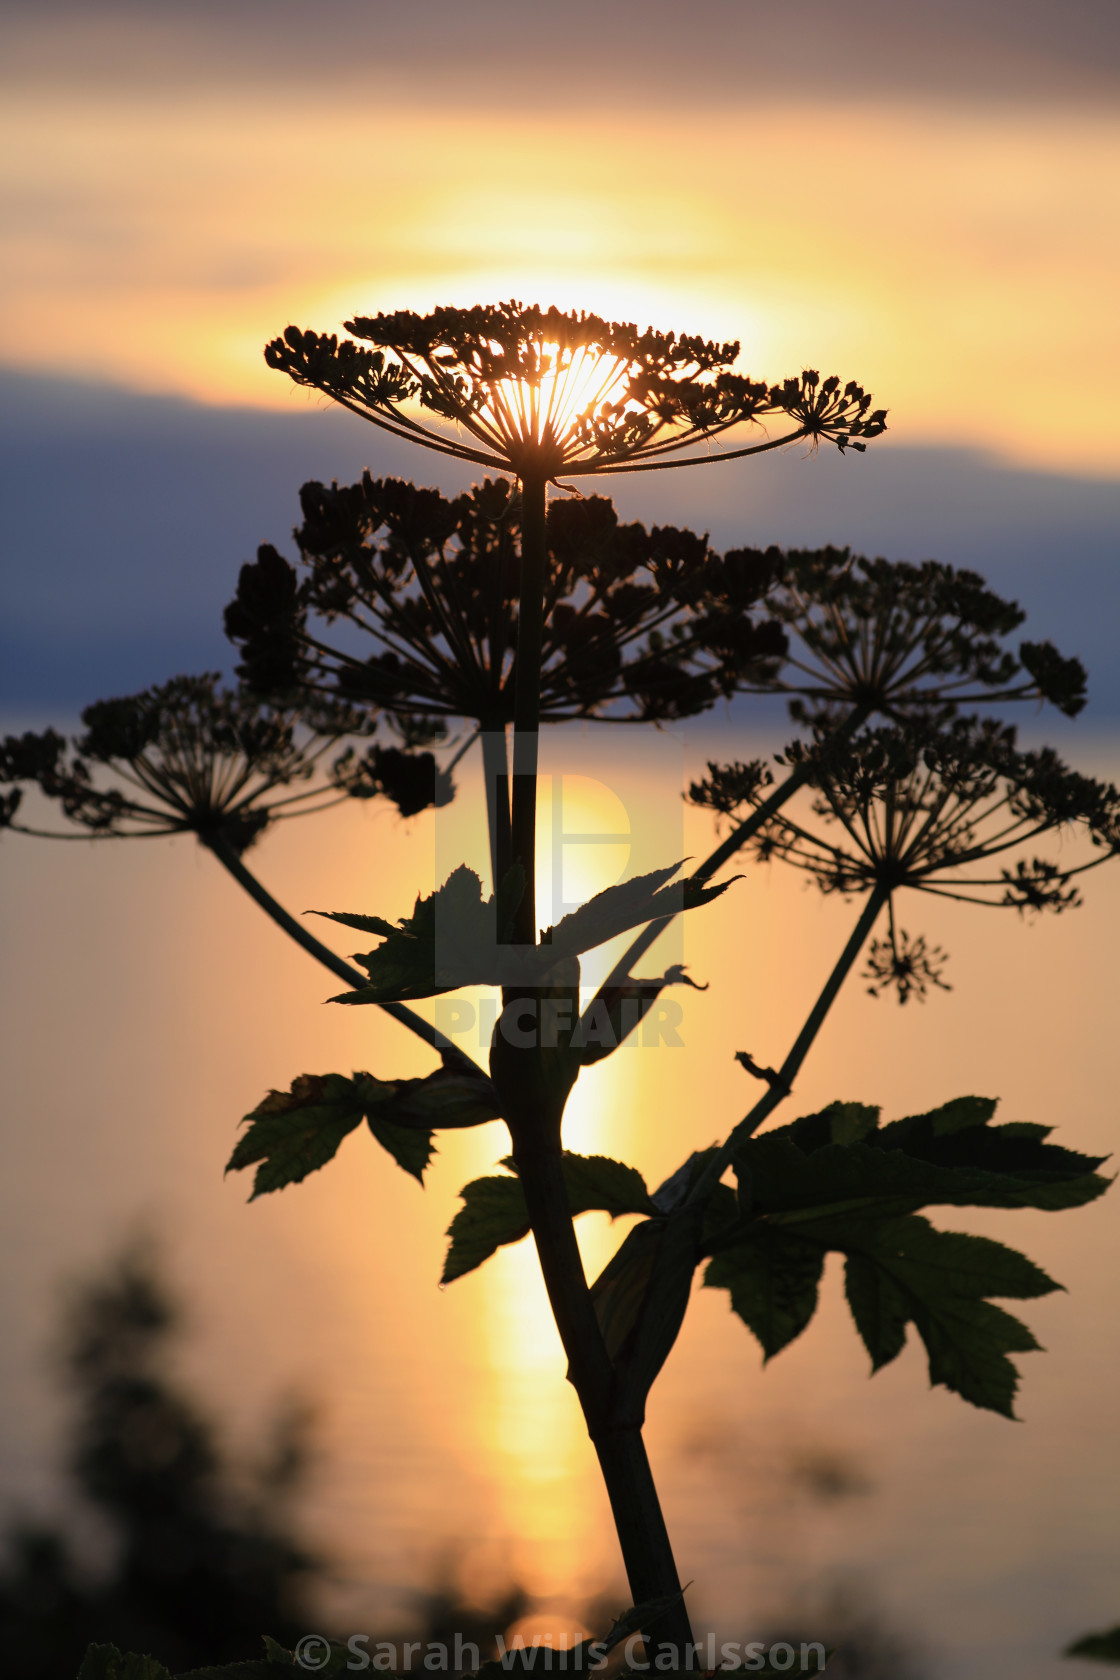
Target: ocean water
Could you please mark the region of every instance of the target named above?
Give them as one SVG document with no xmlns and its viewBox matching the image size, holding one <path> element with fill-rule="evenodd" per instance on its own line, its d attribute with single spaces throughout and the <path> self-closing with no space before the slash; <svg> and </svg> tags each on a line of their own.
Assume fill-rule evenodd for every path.
<svg viewBox="0 0 1120 1680">
<path fill-rule="evenodd" d="M 318 1460 L 301 1517 L 333 1565 L 321 1614 L 346 1631 L 369 1631 L 453 1554 L 472 1593 L 517 1577 L 545 1610 L 571 1611 L 602 1590 L 625 1597 L 606 1506 L 528 1243 L 504 1250 L 478 1273 L 439 1289 L 444 1236 L 463 1183 L 492 1169 L 509 1145 L 500 1123 L 444 1138 L 422 1191 L 362 1132 L 308 1182 L 248 1206 L 245 1175 L 221 1176 L 241 1114 L 300 1072 L 365 1069 L 384 1077 L 427 1072 L 431 1054 L 379 1012 L 326 1005 L 338 983 L 294 947 L 190 839 L 56 845 L 8 835 L 3 844 L 3 1130 L 0 1468 L 6 1512 L 66 1513 L 67 1492 L 58 1467 L 66 1417 L 50 1359 L 60 1294 L 142 1228 L 157 1237 L 190 1315 L 181 1372 L 248 1451 L 279 1392 L 304 1393 L 318 1408 Z M 722 1293 L 700 1290 L 650 1406 L 648 1442 L 697 1625 L 734 1639 L 752 1637 L 841 1593 L 922 1651 L 928 1673 L 951 1680 L 1045 1680 L 1071 1672 L 1056 1654 L 1072 1637 L 1120 1618 L 1120 1430 L 1120 1206 L 1113 1197 L 1064 1215 L 944 1210 L 934 1220 L 1021 1246 L 1068 1290 L 1018 1307 L 1047 1351 L 1023 1357 L 1018 1423 L 980 1412 L 929 1383 L 920 1345 L 873 1379 L 831 1270 L 816 1320 L 769 1368 Z M 951 951 L 950 991 L 904 1008 L 849 981 L 798 1081 L 789 1116 L 839 1097 L 881 1104 L 887 1118 L 970 1092 L 1001 1097 L 1001 1117 L 1053 1123 L 1069 1145 L 1108 1154 L 1120 1132 L 1114 1063 L 1120 869 L 1088 877 L 1084 909 L 1031 925 L 1010 913 L 931 903 L 904 906 L 903 924 Z M 718 903 L 694 913 L 664 961 L 684 960 L 707 992 L 681 991 L 681 1044 L 624 1050 L 581 1078 L 570 1107 L 568 1146 L 633 1160 L 652 1184 L 739 1119 L 756 1094 L 732 1052 L 779 1061 L 843 943 L 855 912 L 778 867 L 752 866 Z M 469 791 L 446 812 L 402 822 L 392 812 L 348 807 L 273 831 L 247 860 L 289 909 L 350 909 L 400 916 L 452 861 L 485 857 L 479 800 Z M 606 883 L 618 869 L 707 851 L 712 823 L 680 805 L 679 788 L 711 756 L 749 756 L 751 743 L 697 731 L 641 748 L 626 731 L 567 742 L 564 831 L 622 834 L 636 811 L 634 852 L 619 838 L 573 854 L 559 888 L 571 899 Z M 623 1232 L 599 1214 L 579 1221 L 586 1263 L 597 1271 Z M 1077 761 L 1098 773 L 1120 773 L 1120 737 L 1089 735 Z"/>
</svg>

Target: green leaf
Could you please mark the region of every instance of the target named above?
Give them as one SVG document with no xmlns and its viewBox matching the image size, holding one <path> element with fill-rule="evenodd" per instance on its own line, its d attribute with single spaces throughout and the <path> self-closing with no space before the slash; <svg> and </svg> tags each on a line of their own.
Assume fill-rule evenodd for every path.
<svg viewBox="0 0 1120 1680">
<path fill-rule="evenodd" d="M 880 1126 L 875 1109 L 841 1102 L 744 1142 L 734 1159 L 740 1194 L 733 1210 L 725 1200 L 704 1226 L 703 1248 L 714 1257 L 705 1282 L 732 1290 L 734 1308 L 754 1330 L 768 1356 L 799 1332 L 813 1312 L 820 1258 L 830 1248 L 846 1255 L 846 1288 L 853 1316 L 876 1370 L 899 1355 L 912 1322 L 925 1343 L 932 1382 L 945 1385 L 974 1404 L 1011 1416 L 1018 1374 L 1008 1355 L 1038 1347 L 1031 1330 L 989 1298 L 1033 1298 L 1060 1287 L 1023 1255 L 987 1239 L 933 1229 L 915 1210 L 928 1204 L 1058 1209 L 1080 1205 L 1100 1195 L 1109 1184 L 1096 1170 L 1102 1161 L 1049 1143 L 1049 1128 L 1019 1121 L 993 1127 L 994 1100 L 967 1096 L 918 1115 Z"/>
<path fill-rule="evenodd" d="M 518 1178 L 492 1176 L 472 1181 L 459 1192 L 465 1204 L 455 1215 L 447 1232 L 450 1242 L 440 1281 L 446 1284 L 477 1268 L 501 1246 L 519 1241 L 529 1233 L 530 1225 L 523 1193 Z"/>
<path fill-rule="evenodd" d="M 1064 1650 L 1063 1655 L 1067 1657 L 1079 1657 L 1116 1664 L 1120 1664 L 1120 1623 L 1118 1625 L 1104 1632 L 1086 1635 L 1073 1642 Z"/>
<path fill-rule="evenodd" d="M 521 1240 L 531 1230 L 522 1188 L 517 1178 L 492 1176 L 473 1181 L 460 1191 L 464 1204 L 454 1217 L 447 1233 L 450 1240 L 441 1281 L 446 1284 L 478 1267 L 500 1247 Z M 655 1211 L 641 1174 L 635 1168 L 603 1156 L 586 1157 L 565 1152 L 563 1170 L 572 1217 L 591 1210 L 607 1211 L 613 1218 L 625 1213 L 648 1213 Z M 512 1168 L 512 1159 L 501 1163 Z"/>
<path fill-rule="evenodd" d="M 352 1006 L 418 999 L 477 984 L 544 984 L 555 966 L 644 922 L 673 915 L 719 896 L 731 882 L 713 887 L 686 881 L 668 889 L 664 884 L 682 867 L 679 863 L 607 889 L 544 934 L 538 947 L 518 947 L 504 943 L 525 884 L 515 869 L 507 874 L 498 897 L 483 901 L 481 880 L 470 868 L 461 865 L 432 896 L 417 898 L 412 914 L 394 925 L 382 918 L 342 912 L 311 912 L 355 928 L 380 935 L 383 942 L 376 950 L 353 958 L 367 972 L 368 982 L 330 999 Z"/>
<path fill-rule="evenodd" d="M 464 864 L 432 895 L 417 898 L 412 915 L 402 919 L 396 927 L 380 918 L 356 916 L 340 912 L 314 912 L 340 922 L 382 935 L 383 943 L 374 951 L 354 958 L 366 971 L 370 982 L 331 999 L 337 1003 L 362 1004 L 425 998 L 463 986 L 500 981 L 497 913 L 493 898 L 483 901 L 481 880 Z"/>
<path fill-rule="evenodd" d="M 368 1128 L 376 1141 L 390 1154 L 400 1167 L 422 1185 L 425 1170 L 430 1163 L 434 1150 L 431 1133 L 400 1126 L 379 1118 L 374 1110 L 367 1115 Z"/>
<path fill-rule="evenodd" d="M 759 1341 L 767 1361 L 801 1334 L 816 1310 L 825 1251 L 820 1244 L 761 1223 L 751 1229 L 749 1239 L 717 1254 L 709 1263 L 704 1278 L 705 1287 L 729 1289 L 732 1309 L 741 1317 Z"/>
<path fill-rule="evenodd" d="M 607 1212 L 612 1218 L 631 1213 L 652 1214 L 655 1210 L 642 1174 L 632 1166 L 604 1156 L 584 1156 L 566 1152 L 563 1159 L 563 1173 L 573 1217 L 588 1211 L 598 1210 Z"/>
<path fill-rule="evenodd" d="M 345 1137 L 365 1118 L 372 1134 L 402 1168 L 420 1181 L 433 1152 L 432 1130 L 472 1126 L 499 1117 L 492 1083 L 483 1074 L 467 1075 L 448 1065 L 421 1079 L 383 1081 L 361 1071 L 348 1078 L 339 1074 L 298 1076 L 288 1092 L 273 1091 L 244 1119 L 249 1128 L 236 1145 L 226 1170 L 239 1170 L 259 1162 L 251 1199 L 301 1180 L 332 1158 Z"/>
<path fill-rule="evenodd" d="M 151 1656 L 121 1653 L 115 1646 L 108 1644 L 93 1644 L 88 1647 L 76 1680 L 171 1680 L 168 1670 Z"/>
<path fill-rule="evenodd" d="M 369 1112 L 400 1126 L 423 1132 L 438 1129 L 464 1129 L 501 1118 L 493 1083 L 483 1072 L 462 1073 L 452 1064 L 435 1070 L 423 1078 L 386 1082 L 375 1080 L 368 1075 L 356 1074 L 354 1078 L 360 1094 L 368 1094 Z"/>
<path fill-rule="evenodd" d="M 935 1136 L 943 1136 L 986 1124 L 991 1120 L 998 1106 L 998 1099 L 990 1099 L 973 1096 L 965 1096 L 950 1101 L 924 1115 L 911 1118 L 927 1121 Z"/>
<path fill-rule="evenodd" d="M 283 1647 L 269 1635 L 265 1633 L 262 1637 L 265 1646 L 267 1659 L 274 1664 L 284 1666 L 295 1666 L 294 1654 Z"/>
<path fill-rule="evenodd" d="M 683 865 L 679 862 L 613 886 L 598 894 L 546 932 L 542 941 L 560 955 L 579 955 L 649 921 L 675 916 L 683 911 L 709 902 L 722 894 L 732 882 L 711 886 L 687 879 L 672 886 L 666 885 Z"/>
<path fill-rule="evenodd" d="M 847 1254 L 846 1289 L 854 1320 L 877 1370 L 897 1356 L 904 1344 L 907 1324 L 913 1321 L 927 1349 L 931 1384 L 942 1384 L 975 1405 L 1012 1417 L 1019 1373 L 1006 1355 L 1039 1348 L 1027 1326 L 990 1302 L 989 1297 L 1028 1299 L 1048 1294 L 1061 1287 L 1023 1255 L 987 1238 L 936 1230 L 920 1217 L 911 1216 L 874 1224 L 855 1221 L 823 1223 L 813 1231 L 817 1238 Z"/>
<path fill-rule="evenodd" d="M 992 1128 L 986 1122 L 996 1106 L 990 1100 L 966 1098 L 937 1110 L 881 1126 L 874 1122 L 875 1109 L 841 1103 L 745 1142 L 737 1153 L 736 1168 L 748 1186 L 751 1211 L 790 1224 L 828 1212 L 858 1212 L 885 1218 L 929 1205 L 969 1205 L 1055 1209 L 1081 1205 L 1103 1193 L 1109 1182 L 1094 1171 L 1102 1161 L 1045 1142 L 1046 1129 L 1016 1123 Z M 837 1143 L 834 1136 L 855 1135 L 855 1142 Z"/>
<path fill-rule="evenodd" d="M 879 1107 L 853 1102 L 835 1101 L 822 1113 L 828 1119 L 830 1140 L 836 1144 L 849 1144 L 857 1142 L 876 1129 L 881 1111 Z"/>
<path fill-rule="evenodd" d="M 242 1121 L 249 1127 L 237 1143 L 226 1167 L 227 1172 L 259 1163 L 250 1200 L 300 1181 L 332 1159 L 344 1138 L 357 1127 L 363 1116 L 363 1105 L 355 1090 L 354 1081 L 336 1073 L 320 1076 L 298 1075 L 287 1093 L 274 1090 Z"/>
</svg>

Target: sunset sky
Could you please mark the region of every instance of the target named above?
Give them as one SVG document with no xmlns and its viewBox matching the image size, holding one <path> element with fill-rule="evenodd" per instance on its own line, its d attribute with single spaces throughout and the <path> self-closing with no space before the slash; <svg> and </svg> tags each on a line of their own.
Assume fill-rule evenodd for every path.
<svg viewBox="0 0 1120 1680">
<path fill-rule="evenodd" d="M 742 342 L 742 370 L 774 381 L 808 366 L 860 381 L 890 413 L 890 431 L 863 455 L 795 447 L 713 469 L 607 483 L 623 518 L 694 526 L 716 546 L 818 546 L 974 568 L 1030 613 L 1025 634 L 1086 659 L 1091 706 L 1075 723 L 1023 707 L 1023 732 L 1046 731 L 1080 768 L 1120 781 L 1120 443 L 1116 309 L 1120 215 L 1120 3 L 1105 0 L 0 0 L 0 731 L 74 727 L 82 706 L 188 672 L 234 668 L 221 613 L 258 542 L 291 547 L 301 482 L 398 473 L 455 493 L 475 470 L 399 443 L 265 369 L 262 346 L 289 322 L 330 332 L 353 314 L 517 298 Z M 186 835 L 164 845 L 53 845 L 10 834 L 0 901 L 0 1055 L 11 1122 L 0 1139 L 0 1252 L 13 1283 L 0 1302 L 0 1513 L 63 1510 L 64 1423 L 46 1354 L 59 1281 L 99 1267 L 141 1214 L 161 1236 L 195 1310 L 186 1374 L 256 1453 L 266 1401 L 287 1389 L 323 1401 L 308 1524 L 350 1628 L 414 1598 L 444 1555 L 580 1604 L 619 1578 L 605 1503 L 526 1247 L 442 1292 L 435 1284 L 459 1188 L 509 1149 L 501 1127 L 447 1133 L 424 1195 L 365 1137 L 335 1170 L 247 1209 L 240 1175 L 220 1180 L 240 1114 L 305 1069 L 369 1067 L 393 1079 L 427 1071 L 427 1052 L 379 1011 L 324 1008 L 335 988 Z M 1023 1247 L 1071 1290 L 1030 1308 L 1045 1354 L 1027 1362 L 1021 1429 L 935 1393 L 916 1345 L 872 1383 L 832 1272 L 820 1321 L 769 1372 L 716 1291 L 702 1291 L 651 1415 L 650 1440 L 686 1580 L 731 1638 L 837 1581 L 861 1614 L 924 1642 L 939 1680 L 1077 1680 L 1057 1654 L 1072 1637 L 1116 1618 L 1118 1190 L 1071 1216 L 994 1209 L 962 1223 Z M 1085 912 L 1032 924 L 939 899 L 915 929 L 952 952 L 951 991 L 903 1012 L 849 984 L 798 1084 L 798 1114 L 842 1096 L 913 1114 L 967 1091 L 1000 1093 L 1004 1119 L 1063 1125 L 1060 1142 L 1104 1153 L 1115 1148 L 1115 980 L 1120 868 L 1091 877 Z M 652 1185 L 741 1116 L 748 1080 L 733 1047 L 777 1067 L 851 930 L 852 905 L 810 893 L 777 865 L 749 870 L 689 937 L 685 1055 L 611 1060 L 572 1099 L 568 1144 L 639 1159 Z M 455 804 L 405 824 L 380 800 L 270 833 L 251 862 L 282 902 L 401 914 L 464 856 L 486 868 L 478 771 L 465 759 Z M 601 795 L 631 775 L 658 862 L 709 850 L 713 823 L 678 797 L 706 760 L 771 753 L 777 716 L 745 698 L 639 749 L 608 730 L 600 761 L 580 734 L 577 774 L 603 769 L 582 826 L 619 833 Z M 856 1498 L 811 1500 L 791 1475 L 815 1451 L 875 1472 Z M 593 1214 L 583 1235 L 596 1270 L 621 1233 Z"/>
<path fill-rule="evenodd" d="M 1111 0 L 944 0 L 926 8 L 861 0 L 842 8 L 810 0 L 793 7 L 729 0 L 686 9 L 663 0 L 584 0 L 528 7 L 511 0 L 331 0 L 313 7 L 273 1 L 101 5 L 5 4 L 1 362 L 27 372 L 63 373 L 216 402 L 292 408 L 306 401 L 263 367 L 261 344 L 289 320 L 329 330 L 352 312 L 510 297 L 588 307 L 628 320 L 741 339 L 746 370 L 777 379 L 806 363 L 861 380 L 891 409 L 894 442 L 980 446 L 1015 464 L 1107 476 L 1120 465 L 1113 383 L 1119 371 L 1114 306 L 1120 178 L 1120 16 Z"/>
</svg>

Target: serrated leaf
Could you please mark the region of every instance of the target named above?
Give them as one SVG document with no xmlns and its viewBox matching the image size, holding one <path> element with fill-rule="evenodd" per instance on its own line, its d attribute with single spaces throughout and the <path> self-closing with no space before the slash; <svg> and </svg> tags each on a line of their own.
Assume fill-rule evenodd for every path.
<svg viewBox="0 0 1120 1680">
<path fill-rule="evenodd" d="M 295 1660 L 294 1655 L 267 1634 L 263 1634 L 262 1638 L 265 1646 L 267 1659 L 274 1664 L 285 1666 L 295 1666 Z"/>
<path fill-rule="evenodd" d="M 915 1116 L 880 1127 L 868 1125 L 869 1108 L 855 1121 L 863 1135 L 847 1146 L 830 1141 L 839 1104 L 744 1142 L 737 1155 L 737 1170 L 749 1177 L 751 1210 L 787 1224 L 828 1212 L 858 1212 L 879 1217 L 894 1216 L 929 1205 L 1059 1208 L 1081 1205 L 1103 1193 L 1108 1181 L 1094 1172 L 1101 1160 L 1051 1145 L 1032 1128 L 980 1124 L 935 1132 L 932 1115 Z"/>
<path fill-rule="evenodd" d="M 563 1173 L 573 1217 L 581 1213 L 594 1210 L 605 1211 L 613 1218 L 630 1213 L 649 1214 L 655 1211 L 642 1174 L 632 1166 L 604 1156 L 583 1156 L 566 1151 L 563 1160 Z"/>
<path fill-rule="evenodd" d="M 990 1099 L 973 1096 L 965 1096 L 950 1101 L 918 1118 L 928 1121 L 935 1136 L 943 1136 L 978 1126 L 986 1125 L 992 1118 L 998 1106 L 998 1099 Z"/>
<path fill-rule="evenodd" d="M 425 1077 L 391 1082 L 372 1080 L 369 1099 L 371 1113 L 375 1108 L 395 1125 L 424 1130 L 471 1128 L 501 1117 L 493 1082 L 482 1072 L 462 1073 L 452 1064 L 437 1069 Z M 360 1093 L 365 1089 L 360 1082 L 369 1075 L 354 1075 Z"/>
<path fill-rule="evenodd" d="M 812 1234 L 847 1255 L 846 1288 L 853 1319 L 877 1369 L 897 1356 L 904 1344 L 907 1324 L 913 1321 L 927 1349 L 931 1384 L 942 1384 L 977 1406 L 1011 1416 L 1019 1376 L 1007 1354 L 1034 1350 L 1039 1346 L 1030 1330 L 1012 1315 L 992 1305 L 988 1297 L 1034 1299 L 1061 1287 L 1025 1256 L 987 1238 L 936 1230 L 920 1217 L 910 1216 L 880 1223 L 824 1222 Z"/>
<path fill-rule="evenodd" d="M 529 1233 L 530 1225 L 523 1193 L 516 1177 L 491 1177 L 474 1180 L 460 1192 L 465 1205 L 456 1213 L 446 1235 L 451 1239 L 441 1279 L 446 1284 L 478 1267 L 501 1246 L 519 1241 Z M 604 1156 L 585 1157 L 565 1152 L 562 1167 L 572 1217 L 591 1210 L 607 1211 L 612 1218 L 624 1213 L 654 1211 L 642 1175 L 634 1168 Z"/>
<path fill-rule="evenodd" d="M 717 1254 L 709 1263 L 704 1278 L 704 1287 L 729 1289 L 732 1309 L 742 1318 L 759 1342 L 767 1361 L 803 1332 L 816 1310 L 825 1250 L 820 1244 L 762 1223 L 752 1228 L 749 1239 Z"/>
<path fill-rule="evenodd" d="M 318 1075 L 298 1075 L 287 1093 L 274 1090 L 242 1121 L 249 1127 L 236 1145 L 225 1170 L 237 1171 L 259 1162 L 250 1200 L 300 1181 L 332 1159 L 344 1138 L 360 1123 L 365 1108 L 354 1088 L 354 1081 L 338 1074 Z"/>
<path fill-rule="evenodd" d="M 490 1176 L 469 1182 L 460 1192 L 464 1205 L 455 1215 L 447 1232 L 450 1242 L 441 1277 L 441 1283 L 449 1283 L 477 1268 L 502 1246 L 519 1241 L 529 1233 L 530 1223 L 522 1189 L 516 1177 Z"/>
<path fill-rule="evenodd" d="M 683 865 L 679 862 L 613 886 L 597 895 L 546 932 L 542 942 L 559 955 L 577 956 L 647 922 L 677 915 L 684 910 L 706 904 L 723 893 L 733 883 L 729 881 L 712 886 L 687 879 L 672 886 L 666 885 Z"/>
<path fill-rule="evenodd" d="M 235 1146 L 226 1171 L 259 1163 L 251 1199 L 299 1181 L 331 1159 L 346 1136 L 365 1118 L 372 1134 L 405 1171 L 420 1180 L 433 1152 L 432 1130 L 472 1126 L 499 1117 L 493 1084 L 483 1074 L 467 1075 L 446 1066 L 421 1079 L 382 1081 L 367 1073 L 298 1076 L 288 1092 L 273 1091 L 244 1119 L 249 1128 Z"/>
<path fill-rule="evenodd" d="M 682 867 L 679 863 L 607 889 L 543 934 L 539 947 L 504 944 L 525 884 L 515 870 L 508 873 L 497 898 L 483 899 L 480 878 L 462 864 L 434 894 L 417 898 L 412 914 L 394 926 L 383 918 L 344 912 L 311 912 L 351 927 L 379 934 L 382 945 L 353 959 L 365 969 L 369 981 L 329 1000 L 351 1006 L 420 999 L 477 983 L 541 985 L 556 966 L 644 922 L 702 904 L 720 895 L 731 882 L 710 886 L 686 881 L 671 889 L 663 885 Z"/>
<path fill-rule="evenodd" d="M 401 1168 L 423 1185 L 423 1176 L 434 1152 L 431 1133 L 400 1126 L 380 1117 L 375 1112 L 367 1114 L 367 1125 L 373 1137 L 393 1158 Z"/>
<path fill-rule="evenodd" d="M 433 996 L 459 986 L 483 983 L 493 978 L 497 938 L 496 910 L 493 899 L 483 902 L 481 880 L 466 865 L 461 865 L 434 894 L 416 899 L 412 915 L 401 919 L 396 928 L 381 918 L 365 918 L 339 912 L 316 912 L 347 925 L 366 925 L 384 938 L 377 950 L 354 958 L 366 970 L 369 983 L 330 1000 L 350 1004 L 407 1000 Z"/>
<path fill-rule="evenodd" d="M 835 1101 L 822 1113 L 828 1122 L 830 1139 L 834 1144 L 850 1144 L 859 1141 L 876 1129 L 881 1112 L 880 1107 L 854 1102 Z"/>
</svg>

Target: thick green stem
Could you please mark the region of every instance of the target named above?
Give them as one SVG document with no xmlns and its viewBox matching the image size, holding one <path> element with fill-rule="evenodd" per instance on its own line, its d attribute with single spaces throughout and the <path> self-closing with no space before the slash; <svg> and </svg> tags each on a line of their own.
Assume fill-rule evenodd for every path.
<svg viewBox="0 0 1120 1680">
<path fill-rule="evenodd" d="M 711 1195 L 729 1165 L 739 1144 L 752 1135 L 775 1108 L 791 1094 L 793 1082 L 827 1015 L 890 894 L 888 888 L 876 887 L 872 892 L 842 952 L 780 1069 L 771 1075 L 767 1092 L 730 1134 L 725 1143 L 710 1160 L 690 1192 L 689 1201 L 697 1201 Z"/>
<path fill-rule="evenodd" d="M 219 832 L 199 836 L 202 842 L 254 900 L 294 941 L 350 987 L 360 987 L 367 984 L 367 977 L 318 940 L 279 904 L 245 865 L 238 853 Z M 398 1003 L 382 1003 L 379 1007 L 433 1048 L 439 1049 L 435 1027 L 405 1005 Z M 470 1058 L 457 1050 L 451 1053 L 476 1072 L 477 1067 Z"/>
<path fill-rule="evenodd" d="M 541 474 L 526 474 L 522 480 L 522 552 L 515 682 L 512 800 L 512 856 L 524 871 L 525 889 L 515 921 L 514 943 L 531 945 L 536 943 L 535 840 L 541 668 L 547 552 L 546 535 L 546 480 Z"/>
<path fill-rule="evenodd" d="M 568 1374 L 579 1399 L 607 1490 L 633 1603 L 639 1604 L 680 1592 L 680 1580 L 640 1427 L 616 1427 L 611 1420 L 613 1367 L 601 1334 L 579 1251 L 564 1181 L 560 1137 L 545 1138 L 538 1114 L 535 1125 L 512 1123 L 513 1155 L 526 1203 L 549 1300 L 569 1365 Z M 681 1653 L 693 1638 L 683 1599 L 656 1624 L 651 1636 L 657 1646 L 671 1644 Z"/>
<path fill-rule="evenodd" d="M 549 1089 L 541 1046 L 522 1047 L 496 1040 L 490 1066 L 511 1134 L 513 1159 L 519 1175 L 548 1297 L 589 1433 L 599 1458 L 634 1603 L 679 1594 L 680 1582 L 640 1429 L 611 1427 L 614 1370 L 602 1336 L 579 1251 L 564 1178 L 561 1127 L 564 1098 Z M 541 475 L 522 477 L 522 565 L 516 666 L 511 828 L 512 856 L 524 869 L 525 889 L 514 928 L 514 943 L 536 944 L 535 845 L 541 666 L 547 553 L 545 521 L 546 481 Z M 656 1626 L 655 1641 L 676 1645 L 681 1657 L 692 1636 L 683 1598 Z M 500 858 L 501 801 L 489 799 L 491 857 Z M 515 1002 L 519 987 L 505 992 L 505 1003 Z"/>
</svg>

